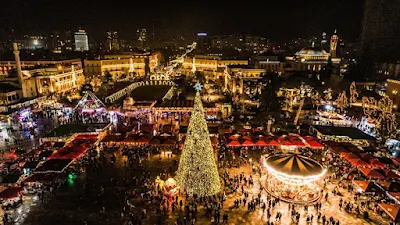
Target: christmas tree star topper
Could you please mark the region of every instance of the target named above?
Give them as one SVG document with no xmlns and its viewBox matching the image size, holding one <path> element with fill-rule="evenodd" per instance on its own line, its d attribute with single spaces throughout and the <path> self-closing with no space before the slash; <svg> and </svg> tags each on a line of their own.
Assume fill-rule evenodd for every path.
<svg viewBox="0 0 400 225">
<path fill-rule="evenodd" d="M 198 82 L 193 86 L 196 91 L 201 91 L 203 87 L 204 86 L 200 83 Z"/>
</svg>

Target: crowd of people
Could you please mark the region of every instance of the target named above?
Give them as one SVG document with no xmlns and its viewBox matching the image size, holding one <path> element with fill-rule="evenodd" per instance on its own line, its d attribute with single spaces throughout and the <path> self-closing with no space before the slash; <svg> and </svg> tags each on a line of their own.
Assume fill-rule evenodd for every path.
<svg viewBox="0 0 400 225">
<path fill-rule="evenodd" d="M 277 154 L 282 152 L 272 147 L 241 148 L 232 148 L 221 145 L 218 154 L 218 166 L 222 170 L 221 179 L 224 188 L 219 195 L 206 197 L 190 197 L 181 192 L 172 195 L 159 188 L 154 181 L 157 176 L 164 180 L 174 176 L 178 162 L 175 155 L 170 151 L 166 154 L 161 147 L 143 145 L 125 145 L 101 144 L 98 151 L 94 148 L 88 151 L 85 157 L 79 160 L 72 172 L 78 174 L 95 172 L 90 176 L 86 176 L 83 186 L 84 190 L 81 200 L 90 200 L 99 207 L 99 214 L 101 218 L 107 218 L 111 210 L 108 206 L 107 188 L 116 187 L 115 193 L 122 209 L 118 217 L 125 224 L 145 224 L 150 221 L 156 224 L 161 224 L 168 218 L 174 218 L 175 224 L 184 225 L 196 224 L 198 220 L 209 220 L 216 224 L 221 223 L 227 223 L 245 212 L 250 215 L 255 212 L 265 215 L 267 224 L 277 224 L 284 218 L 290 218 L 293 223 L 299 223 L 302 219 L 308 224 L 322 223 L 328 225 L 339 225 L 343 221 L 324 211 L 324 205 L 329 204 L 332 198 L 339 198 L 338 209 L 346 213 L 366 218 L 373 212 L 382 214 L 377 204 L 359 194 L 355 194 L 353 185 L 349 182 L 351 177 L 356 175 L 349 164 L 330 151 L 323 151 L 306 148 L 300 149 L 299 153 L 316 158 L 323 166 L 329 170 L 329 174 L 320 184 L 324 191 L 323 198 L 317 203 L 312 206 L 303 206 L 287 203 L 278 198 L 268 195 L 260 181 L 261 174 L 265 172 L 254 158 L 255 152 L 263 154 Z M 96 179 L 104 169 L 111 170 L 118 167 L 122 167 L 124 171 L 123 176 L 116 175 L 112 176 L 107 184 L 98 186 Z M 163 160 L 169 160 L 166 167 L 160 168 L 149 168 L 150 159 L 157 163 Z M 42 196 L 46 193 L 52 193 L 63 185 L 59 183 L 44 189 L 46 190 L 38 196 Z M 283 209 L 287 204 L 287 211 Z"/>
</svg>

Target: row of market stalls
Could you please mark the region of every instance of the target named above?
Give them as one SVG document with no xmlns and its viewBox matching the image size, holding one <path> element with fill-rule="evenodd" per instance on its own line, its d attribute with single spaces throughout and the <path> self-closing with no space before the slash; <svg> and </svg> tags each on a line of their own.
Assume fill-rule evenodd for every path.
<svg viewBox="0 0 400 225">
<path fill-rule="evenodd" d="M 225 139 L 225 143 L 227 147 L 248 147 L 252 146 L 267 147 L 277 147 L 289 149 L 296 148 L 306 148 L 306 147 L 318 149 L 323 149 L 324 145 L 318 142 L 314 137 L 310 136 L 306 136 L 302 137 L 302 136 L 296 134 L 292 134 L 277 136 L 272 135 L 262 136 L 255 136 L 235 134 L 233 135 L 226 135 Z"/>
<path fill-rule="evenodd" d="M 353 180 L 353 183 L 358 187 L 361 192 L 375 195 L 380 194 L 386 195 L 388 197 L 392 200 L 392 203 L 388 202 L 382 202 L 377 205 L 383 210 L 392 220 L 396 222 L 400 222 L 400 183 L 396 181 L 382 181 L 360 180 Z"/>
<path fill-rule="evenodd" d="M 358 172 L 361 175 L 356 179 L 352 180 L 353 184 L 357 187 L 359 192 L 369 195 L 373 198 L 379 195 L 386 196 L 388 201 L 383 201 L 378 204 L 380 209 L 386 213 L 393 221 L 400 222 L 400 177 L 398 169 L 400 165 L 400 159 L 388 157 L 377 154 L 378 150 L 373 146 L 374 140 L 370 135 L 357 133 L 353 134 L 344 134 L 349 131 L 349 129 L 335 128 L 329 128 L 320 126 L 318 129 L 325 141 L 324 143 L 333 153 L 338 155 Z M 337 132 L 341 133 L 340 134 L 339 138 L 335 139 L 333 133 Z"/>
<path fill-rule="evenodd" d="M 185 140 L 186 135 L 187 131 L 187 125 L 180 126 L 179 132 L 173 132 L 172 125 L 168 124 L 162 125 L 160 129 L 160 134 L 152 132 L 154 128 L 154 124 L 145 124 L 140 126 L 140 130 L 136 130 L 132 127 L 128 129 L 122 129 L 118 128 L 114 130 L 114 132 L 107 134 L 101 141 L 102 143 L 112 145 L 118 145 L 122 144 L 127 145 L 146 145 L 158 147 L 173 147 L 178 145 L 182 146 Z M 218 127 L 211 125 L 209 127 L 210 139 L 213 145 L 216 146 L 218 142 Z M 123 131 L 120 133 L 115 133 L 119 131 Z"/>
<path fill-rule="evenodd" d="M 46 142 L 42 144 L 36 149 L 32 151 L 27 155 L 21 156 L 20 160 L 8 167 L 8 174 L 4 177 L 2 179 L 0 187 L 0 198 L 4 207 L 10 207 L 22 200 L 21 199 L 23 194 L 34 192 L 44 185 L 55 182 L 66 169 L 82 156 L 96 143 L 99 134 L 76 134 L 70 142 Z"/>
<path fill-rule="evenodd" d="M 339 143 L 350 143 L 358 146 L 367 147 L 376 142 L 376 138 L 365 133 L 359 129 L 355 127 L 348 127 L 330 126 L 314 125 L 311 129 L 312 133 L 320 140 L 325 141 L 329 141 Z"/>
<path fill-rule="evenodd" d="M 166 134 L 157 136 L 152 136 L 149 134 L 130 134 L 126 135 L 118 134 L 107 134 L 101 141 L 102 143 L 116 145 L 124 144 L 125 145 L 142 145 L 163 146 L 174 146 L 176 145 L 178 140 L 176 136 L 170 134 Z"/>
</svg>

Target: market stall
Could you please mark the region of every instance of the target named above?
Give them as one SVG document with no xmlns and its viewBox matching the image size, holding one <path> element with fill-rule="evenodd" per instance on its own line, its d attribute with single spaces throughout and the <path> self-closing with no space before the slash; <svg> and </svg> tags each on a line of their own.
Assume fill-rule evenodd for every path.
<svg viewBox="0 0 400 225">
<path fill-rule="evenodd" d="M 367 193 L 382 193 L 382 191 L 375 183 L 371 181 L 357 180 L 353 180 L 353 182 L 358 188 L 360 192 Z"/>
<path fill-rule="evenodd" d="M 9 187 L 0 192 L 0 200 L 3 208 L 9 208 L 14 207 L 22 203 L 22 192 L 21 194 L 22 188 L 20 187 Z"/>
<path fill-rule="evenodd" d="M 359 171 L 367 177 L 367 178 L 372 179 L 385 179 L 385 176 L 374 169 L 368 168 L 359 168 Z"/>
<path fill-rule="evenodd" d="M 400 204 L 394 204 L 378 203 L 379 206 L 392 220 L 396 222 L 400 222 L 400 212 L 399 214 L 400 208 Z"/>
</svg>

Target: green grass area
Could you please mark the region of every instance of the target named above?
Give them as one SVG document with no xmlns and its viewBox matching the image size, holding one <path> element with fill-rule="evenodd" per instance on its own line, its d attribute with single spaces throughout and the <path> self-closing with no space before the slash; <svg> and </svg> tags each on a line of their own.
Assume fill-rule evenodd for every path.
<svg viewBox="0 0 400 225">
<path fill-rule="evenodd" d="M 153 101 L 157 100 L 162 99 L 171 87 L 172 86 L 162 85 L 153 85 L 149 86 L 143 86 L 139 87 L 132 91 L 131 96 L 135 101 Z"/>
<path fill-rule="evenodd" d="M 62 125 L 54 129 L 45 136 L 48 137 L 60 137 L 72 135 L 73 133 L 86 132 L 93 132 L 97 129 L 101 129 L 105 127 L 108 124 L 64 124 L 66 125 Z"/>
</svg>

